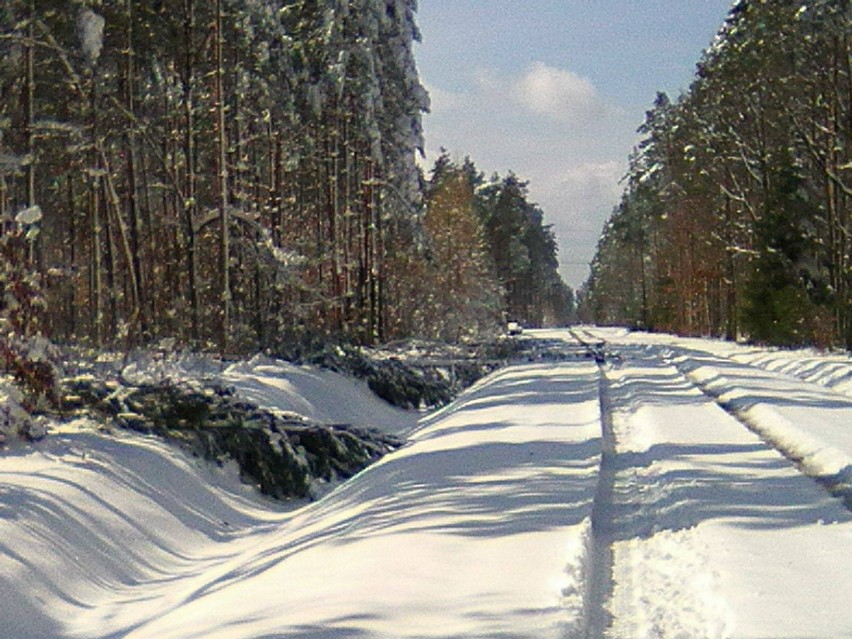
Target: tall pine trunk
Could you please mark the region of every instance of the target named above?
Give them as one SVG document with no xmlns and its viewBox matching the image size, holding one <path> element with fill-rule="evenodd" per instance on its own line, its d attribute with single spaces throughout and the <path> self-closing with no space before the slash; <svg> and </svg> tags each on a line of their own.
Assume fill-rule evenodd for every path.
<svg viewBox="0 0 852 639">
<path fill-rule="evenodd" d="M 221 282 L 222 322 L 221 347 L 226 353 L 229 348 L 229 343 L 231 328 L 231 305 L 232 299 L 230 275 L 230 242 L 228 196 L 227 135 L 225 125 L 225 103 L 223 82 L 224 74 L 223 48 L 224 44 L 222 0 L 216 0 L 215 11 L 215 55 L 216 59 L 215 86 L 218 175 L 218 205 L 221 228 Z"/>
<path fill-rule="evenodd" d="M 195 345 L 200 344 L 201 318 L 199 291 L 198 239 L 195 225 L 197 206 L 196 150 L 194 89 L 195 75 L 195 46 L 193 41 L 195 29 L 195 11 L 194 0 L 184 0 L 184 22 L 183 26 L 184 54 L 183 84 L 184 130 L 183 151 L 185 170 L 184 199 L 180 204 L 183 210 L 188 273 L 188 290 L 190 301 L 190 340 Z"/>
</svg>

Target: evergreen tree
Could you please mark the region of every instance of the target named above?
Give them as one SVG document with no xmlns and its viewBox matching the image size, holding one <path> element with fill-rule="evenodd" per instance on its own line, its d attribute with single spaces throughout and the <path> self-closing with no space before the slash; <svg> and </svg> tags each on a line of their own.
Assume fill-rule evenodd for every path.
<svg viewBox="0 0 852 639">
<path fill-rule="evenodd" d="M 813 263 L 815 244 L 807 226 L 812 218 L 812 208 L 802 187 L 803 180 L 790 163 L 780 166 L 774 181 L 776 192 L 768 204 L 766 214 L 755 227 L 758 254 L 750 280 L 746 288 L 746 301 L 743 313 L 745 328 L 750 336 L 757 341 L 789 346 L 813 342 L 821 311 L 814 302 L 824 302 L 828 288 L 821 282 L 813 278 L 810 267 Z"/>
<path fill-rule="evenodd" d="M 641 131 L 645 136 L 632 162 L 625 197 L 602 238 L 584 298 L 602 321 L 615 321 L 692 334 L 717 334 L 778 343 L 852 344 L 850 325 L 850 190 L 847 115 L 852 111 L 847 2 L 749 2 L 735 2 L 715 41 L 701 57 L 695 82 L 674 104 L 659 97 Z M 637 307 L 636 294 L 640 289 L 642 302 Z"/>
<path fill-rule="evenodd" d="M 390 271 L 388 260 L 413 260 L 421 198 L 414 156 L 421 144 L 420 117 L 428 102 L 414 66 L 412 47 L 417 37 L 413 2 L 374 0 L 218 0 L 215 4 L 186 0 L 80 2 L 75 4 L 12 0 L 0 14 L 0 214 L 5 218 L 37 202 L 45 214 L 44 232 L 31 248 L 32 268 L 51 276 L 46 295 L 53 307 L 45 328 L 55 337 L 129 346 L 171 335 L 197 346 L 248 349 L 318 334 L 370 341 L 383 337 L 391 291 L 408 273 Z"/>
</svg>

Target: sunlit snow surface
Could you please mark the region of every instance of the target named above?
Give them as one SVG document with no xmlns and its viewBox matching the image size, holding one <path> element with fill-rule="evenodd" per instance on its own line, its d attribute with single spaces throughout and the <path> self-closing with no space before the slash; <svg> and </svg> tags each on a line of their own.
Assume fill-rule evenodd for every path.
<svg viewBox="0 0 852 639">
<path fill-rule="evenodd" d="M 212 469 L 152 438 L 98 434 L 82 423 L 66 426 L 35 447 L 15 446 L 0 455 L 0 637 L 296 638 L 388 637 L 567 638 L 584 636 L 590 595 L 586 588 L 601 445 L 598 368 L 592 360 L 527 364 L 499 370 L 442 411 L 422 418 L 409 443 L 314 504 L 283 505 L 263 499 L 236 481 L 233 469 Z M 852 520 L 843 505 L 745 426 L 782 427 L 783 438 L 798 456 L 815 459 L 807 473 L 842 475 L 852 450 L 852 400 L 842 382 L 850 360 L 813 353 L 777 353 L 712 342 L 595 329 L 622 357 L 604 366 L 617 446 L 613 494 L 597 500 L 595 533 L 611 540 L 614 556 L 607 636 L 616 638 L 787 637 L 852 637 Z M 377 425 L 404 432 L 412 418 L 377 403 L 360 383 L 258 358 L 217 372 L 242 395 L 270 407 L 335 421 L 374 416 Z M 569 339 L 563 332 L 535 335 Z"/>
<path fill-rule="evenodd" d="M 615 547 L 614 637 L 838 637 L 852 630 L 852 620 L 847 611 L 852 575 L 842 549 L 852 542 L 849 513 L 812 480 L 804 477 L 788 462 L 687 381 L 675 366 L 655 357 L 635 355 L 609 373 L 619 448 L 624 461 L 616 504 L 619 527 Z M 847 425 L 852 425 L 852 404 L 846 406 Z"/>
</svg>

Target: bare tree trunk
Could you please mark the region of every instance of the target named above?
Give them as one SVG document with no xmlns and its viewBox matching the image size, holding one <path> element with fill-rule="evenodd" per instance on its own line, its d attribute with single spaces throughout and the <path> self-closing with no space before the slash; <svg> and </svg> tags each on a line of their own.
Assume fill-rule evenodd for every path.
<svg viewBox="0 0 852 639">
<path fill-rule="evenodd" d="M 221 296 L 223 307 L 221 344 L 223 351 L 228 351 L 231 327 L 231 303 L 232 299 L 230 277 L 230 243 L 228 197 L 227 137 L 225 127 L 225 111 L 223 81 L 224 71 L 223 48 L 224 41 L 222 0 L 216 0 L 216 65 L 215 88 L 218 154 L 218 178 L 219 186 L 218 203 L 221 226 L 221 251 L 222 287 Z"/>
<path fill-rule="evenodd" d="M 362 318 L 362 330 L 361 339 L 366 342 L 370 341 L 374 332 L 374 326 L 372 286 L 372 260 L 373 188 L 372 182 L 373 178 L 372 165 L 368 160 L 365 164 L 364 173 L 364 188 L 361 221 L 360 236 L 361 250 L 359 272 L 360 309 Z"/>
<path fill-rule="evenodd" d="M 67 250 L 66 264 L 74 268 L 77 261 L 77 248 L 78 234 L 76 220 L 75 199 L 73 178 L 70 174 L 66 176 L 67 186 L 69 230 L 69 239 L 64 248 Z M 68 307 L 68 325 L 65 329 L 65 336 L 74 339 L 78 338 L 77 329 L 78 320 L 77 315 L 78 306 L 76 302 L 77 288 L 71 279 L 71 285 L 66 287 L 66 303 Z"/>
<path fill-rule="evenodd" d="M 98 142 L 97 149 L 104 172 L 103 183 L 108 214 L 110 206 L 114 214 L 127 266 L 130 285 L 131 303 L 128 320 L 131 330 L 136 322 L 136 318 L 139 312 L 139 281 L 136 266 L 139 257 L 132 248 L 127 225 L 121 213 L 122 206 L 112 178 L 111 169 L 107 156 Z M 111 233 L 109 241 L 113 241 Z"/>
<path fill-rule="evenodd" d="M 26 207 L 32 207 L 36 205 L 36 172 L 35 139 L 35 50 L 32 44 L 34 37 L 34 21 L 36 16 L 35 1 L 32 0 L 30 7 L 30 22 L 28 26 L 28 43 L 25 48 L 25 66 L 24 109 L 27 165 L 26 163 Z M 35 269 L 35 243 L 27 240 L 27 250 L 26 257 L 28 269 Z M 22 329 L 26 335 L 31 328 L 25 320 Z"/>
<path fill-rule="evenodd" d="M 142 222 L 139 203 L 138 166 L 138 143 L 134 123 L 128 127 L 126 138 L 126 164 L 129 223 L 132 270 L 135 276 L 132 282 L 139 328 L 143 341 L 149 337 L 147 292 L 147 287 L 142 250 Z M 125 5 L 127 22 L 126 37 L 125 98 L 125 105 L 128 112 L 135 115 L 135 68 L 134 59 L 135 53 L 133 31 L 133 0 L 127 0 Z"/>
<path fill-rule="evenodd" d="M 92 258 L 90 267 L 91 279 L 90 290 L 92 298 L 90 304 L 93 313 L 92 318 L 92 333 L 95 345 L 99 347 L 103 342 L 103 302 L 102 291 L 103 287 L 102 278 L 102 242 L 101 238 L 102 230 L 100 215 L 100 201 L 98 184 L 90 186 L 90 214 L 92 222 Z"/>
<path fill-rule="evenodd" d="M 26 200 L 28 208 L 36 204 L 35 189 L 36 166 L 34 157 L 35 149 L 35 133 L 34 129 L 35 117 L 35 51 L 32 43 L 35 38 L 34 22 L 36 17 L 35 1 L 31 0 L 31 4 L 27 38 L 28 42 L 25 47 L 25 77 L 24 98 L 25 138 L 27 162 L 26 167 Z"/>
<path fill-rule="evenodd" d="M 338 333 L 343 329 L 342 312 L 342 295 L 340 257 L 340 232 L 339 225 L 340 217 L 338 141 L 337 120 L 333 112 L 327 118 L 325 133 L 326 200 L 330 257 L 329 263 L 331 304 L 329 321 L 333 331 Z"/>
<path fill-rule="evenodd" d="M 106 184 L 107 178 L 107 170 L 103 168 L 104 176 L 98 180 L 97 187 L 99 191 L 99 202 L 101 209 L 100 215 L 103 222 L 105 257 L 106 292 L 108 305 L 108 311 L 105 324 L 109 327 L 108 334 L 112 340 L 111 345 L 116 345 L 114 341 L 117 335 L 118 309 L 118 295 L 116 282 L 117 264 L 115 241 L 109 214 L 110 207 Z"/>
<path fill-rule="evenodd" d="M 185 197 L 181 204 L 184 216 L 184 223 L 187 245 L 187 256 L 189 280 L 188 284 L 190 301 L 190 336 L 192 343 L 197 345 L 200 341 L 200 308 L 199 297 L 197 239 L 195 228 L 195 222 L 197 206 L 196 197 L 196 179 L 194 95 L 195 54 L 193 38 L 195 26 L 194 0 L 184 0 L 184 44 L 185 54 L 183 76 L 184 136 L 184 145 L 183 152 L 186 169 Z"/>
<path fill-rule="evenodd" d="M 385 232 L 383 222 L 382 200 L 374 195 L 375 223 L 374 291 L 375 325 L 373 340 L 380 343 L 384 341 L 385 333 L 385 308 L 384 304 L 385 292 L 384 282 L 385 250 Z"/>
</svg>

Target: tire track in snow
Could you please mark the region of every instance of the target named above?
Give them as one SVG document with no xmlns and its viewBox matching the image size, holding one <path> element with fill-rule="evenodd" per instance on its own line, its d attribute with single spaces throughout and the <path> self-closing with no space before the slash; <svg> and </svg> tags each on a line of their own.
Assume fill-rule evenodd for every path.
<svg viewBox="0 0 852 639">
<path fill-rule="evenodd" d="M 599 393 L 601 410 L 602 446 L 598 483 L 592 507 L 589 558 L 586 577 L 587 588 L 584 610 L 585 639 L 599 639 L 604 636 L 612 621 L 612 616 L 606 606 L 612 597 L 613 589 L 613 549 L 614 533 L 613 500 L 617 463 L 617 452 L 608 389 L 608 383 L 602 362 L 600 365 Z"/>
<path fill-rule="evenodd" d="M 634 421 L 637 411 L 650 410 L 668 427 L 680 422 L 670 417 L 688 406 L 690 415 L 708 405 L 701 394 L 684 380 L 679 383 L 676 372 L 658 358 L 646 361 L 607 351 L 608 365 L 602 370 L 606 384 L 606 415 L 611 424 L 616 454 L 612 454 L 614 482 L 609 504 L 609 521 L 607 533 L 611 555 L 611 591 L 603 604 L 611 622 L 597 634 L 590 626 L 588 637 L 653 639 L 682 637 L 725 638 L 729 616 L 724 598 L 720 597 L 711 560 L 692 522 L 676 514 L 688 501 L 696 482 L 670 474 L 689 454 L 689 447 L 670 432 L 656 440 L 655 419 Z M 670 406 L 669 411 L 658 412 L 661 406 Z"/>
<path fill-rule="evenodd" d="M 583 607 L 582 632 L 579 636 L 585 639 L 602 639 L 612 623 L 612 616 L 606 606 L 613 594 L 613 554 L 614 528 L 613 501 L 617 464 L 617 450 L 605 366 L 606 361 L 605 342 L 587 333 L 582 338 L 577 331 L 571 330 L 569 334 L 598 362 L 599 374 L 599 394 L 601 429 L 601 457 L 598 481 L 591 511 L 591 528 L 587 542 L 587 552 L 584 570 L 585 592 Z"/>
<path fill-rule="evenodd" d="M 619 394 L 618 373 L 608 373 L 624 361 L 620 353 L 610 350 L 607 341 L 584 329 L 581 336 L 571 330 L 572 336 L 588 348 L 598 363 L 600 374 L 599 390 L 602 433 L 602 451 L 599 482 L 593 504 L 591 532 L 589 542 L 583 639 L 605 639 L 609 637 L 704 637 L 708 639 L 724 636 L 725 615 L 714 593 L 713 573 L 708 567 L 708 559 L 696 545 L 689 530 L 656 530 L 661 514 L 661 502 L 673 488 L 666 479 L 644 471 L 644 456 L 619 445 L 618 434 L 623 427 Z M 673 561 L 679 569 L 672 570 Z M 634 592 L 645 593 L 637 597 Z"/>
<path fill-rule="evenodd" d="M 782 378 L 815 388 L 827 394 L 843 398 L 848 396 L 824 385 L 789 373 L 774 371 L 766 367 L 747 362 L 743 363 L 732 357 L 707 353 L 694 353 L 689 350 L 677 351 L 653 349 L 645 352 L 652 353 L 663 362 L 674 367 L 689 383 L 714 402 L 739 423 L 792 463 L 799 472 L 813 480 L 830 494 L 841 501 L 848 510 L 852 510 L 852 459 L 844 451 L 836 449 L 815 437 L 772 409 L 770 405 L 765 406 L 761 404 L 741 406 L 735 401 L 728 398 L 734 387 L 717 389 L 712 387 L 713 380 L 722 374 L 716 370 L 706 376 L 692 369 L 683 361 L 678 361 L 679 356 L 689 360 L 691 355 L 701 358 L 716 357 L 720 362 L 761 372 L 765 375 Z M 584 329 L 584 341 L 579 337 L 576 330 L 569 331 L 575 339 L 589 345 L 594 341 L 597 351 L 603 355 L 606 342 L 592 332 Z M 620 356 L 607 353 L 610 358 Z M 703 365 L 713 368 L 712 363 Z"/>
<path fill-rule="evenodd" d="M 805 611 L 796 612 L 796 620 L 777 621 L 779 615 L 767 610 L 772 585 L 782 571 L 791 591 L 799 593 L 790 610 L 822 586 L 839 580 L 823 577 L 839 574 L 810 538 L 833 537 L 831 524 L 847 521 L 838 515 L 822 518 L 822 512 L 835 513 L 831 503 L 812 488 L 812 475 L 784 462 L 776 454 L 792 459 L 747 422 L 746 418 L 771 427 L 789 427 L 793 441 L 800 443 L 813 425 L 800 411 L 819 410 L 823 398 L 806 394 L 814 404 L 796 405 L 804 398 L 782 386 L 749 384 L 746 376 L 727 376 L 711 369 L 712 362 L 704 361 L 705 370 L 694 378 L 688 371 L 694 363 L 664 356 L 658 348 L 641 348 L 635 360 L 628 344 L 623 365 L 606 369 L 611 405 L 601 413 L 611 415 L 619 439 L 618 474 L 610 504 L 612 587 L 610 599 L 598 599 L 603 612 L 611 615 L 611 625 L 594 628 L 590 614 L 584 637 L 687 637 L 724 638 L 738 628 L 737 636 L 781 636 L 788 625 L 811 628 L 819 616 L 816 606 L 807 608 L 813 618 L 800 623 Z M 705 423 L 705 417 L 716 435 L 707 439 L 693 427 Z M 775 499 L 772 487 L 799 487 L 790 493 L 778 492 L 786 508 Z M 763 401 L 765 411 L 751 411 L 752 404 Z M 595 598 L 590 580 L 588 598 L 590 606 Z M 586 333 L 587 341 L 601 343 L 593 333 Z M 597 517 L 594 542 L 601 542 Z M 753 631 L 758 624 L 776 631 Z M 771 587 L 751 588 L 762 580 Z M 590 549 L 590 569 L 597 559 Z M 765 559 L 749 565 L 754 557 Z M 784 510 L 791 519 L 784 523 Z M 795 636 L 808 634 L 797 629 Z M 706 378 L 707 388 L 698 383 Z"/>
</svg>

